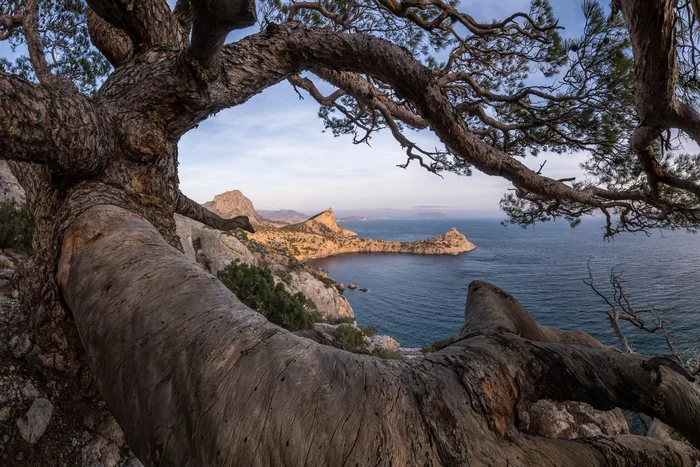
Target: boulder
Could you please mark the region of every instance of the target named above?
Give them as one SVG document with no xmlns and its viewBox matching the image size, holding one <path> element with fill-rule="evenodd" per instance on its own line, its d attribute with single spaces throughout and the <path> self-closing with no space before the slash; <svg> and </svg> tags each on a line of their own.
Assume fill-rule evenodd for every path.
<svg viewBox="0 0 700 467">
<path fill-rule="evenodd" d="M 368 348 L 370 352 L 376 349 L 383 349 L 391 351 L 396 351 L 400 348 L 400 344 L 396 340 L 391 337 L 387 335 L 376 335 L 371 337 L 369 343 Z"/>
<path fill-rule="evenodd" d="M 338 284 L 337 285 L 336 287 L 337 287 L 340 292 L 341 290 L 341 292 L 345 290 L 345 285 L 342 283 Z"/>
<path fill-rule="evenodd" d="M 348 288 L 353 290 L 357 288 L 357 285 L 353 283 L 350 283 L 348 287 Z"/>
<path fill-rule="evenodd" d="M 22 417 L 17 420 L 16 424 L 23 439 L 32 444 L 36 443 L 44 433 L 50 422 L 53 414 L 53 405 L 48 399 L 42 398 L 36 398 L 32 404 L 28 412 Z"/>
</svg>

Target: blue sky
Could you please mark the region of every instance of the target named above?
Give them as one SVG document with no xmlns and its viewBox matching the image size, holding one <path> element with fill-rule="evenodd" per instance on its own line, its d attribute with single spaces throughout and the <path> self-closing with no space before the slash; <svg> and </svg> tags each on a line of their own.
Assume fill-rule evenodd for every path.
<svg viewBox="0 0 700 467">
<path fill-rule="evenodd" d="M 179 145 L 181 190 L 196 201 L 203 202 L 224 191 L 238 189 L 248 196 L 258 209 L 293 209 L 312 214 L 331 206 L 338 211 L 359 213 L 376 208 L 410 209 L 420 206 L 440 206 L 442 211 L 457 210 L 461 216 L 499 216 L 498 201 L 510 186 L 507 181 L 475 172 L 472 177 L 460 177 L 447 173 L 444 180 L 414 165 L 405 170 L 395 166 L 406 161 L 403 151 L 388 132 L 375 135 L 370 142 L 371 146 L 352 144 L 350 136 L 335 138 L 329 133 L 323 133 L 323 122 L 317 117 L 318 105 L 308 96 L 302 101 L 287 82 L 283 82 L 256 96 L 241 106 L 223 111 L 204 122 L 183 137 Z M 547 158 L 544 174 L 557 178 L 582 175 L 578 164 L 585 159 L 585 154 L 542 154 L 537 158 L 527 158 L 524 163 L 536 169 Z M 529 1 L 473 0 L 461 9 L 482 21 L 501 19 L 516 11 L 527 11 Z M 583 19 L 580 0 L 553 0 L 554 13 L 566 29 L 564 35 L 579 35 Z M 428 131 L 408 135 L 415 141 L 427 147 L 439 146 L 439 141 Z M 257 32 L 257 26 L 230 35 L 229 41 Z M 6 43 L 0 42 L 0 56 L 12 56 Z"/>
</svg>

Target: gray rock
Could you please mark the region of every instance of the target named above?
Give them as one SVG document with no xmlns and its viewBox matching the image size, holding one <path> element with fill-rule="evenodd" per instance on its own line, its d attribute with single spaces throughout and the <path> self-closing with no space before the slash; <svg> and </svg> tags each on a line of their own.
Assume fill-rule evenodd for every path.
<svg viewBox="0 0 700 467">
<path fill-rule="evenodd" d="M 121 467 L 144 467 L 142 463 L 133 455 L 130 451 L 128 457 L 124 459 L 122 465 L 121 463 Z"/>
<path fill-rule="evenodd" d="M 276 281 L 281 282 L 287 291 L 293 294 L 299 292 L 303 293 L 315 305 L 318 312 L 326 319 L 341 317 L 354 317 L 352 309 L 346 298 L 334 287 L 328 286 L 317 277 L 323 273 L 312 274 L 313 270 L 309 267 L 305 266 L 294 268 L 289 268 L 287 257 L 263 260 L 260 254 L 252 251 L 234 235 L 216 230 L 190 219 L 175 215 L 177 233 L 181 240 L 185 254 L 189 258 L 196 261 L 208 271 L 214 274 L 230 264 L 236 261 L 256 266 L 266 266 L 274 271 Z M 280 275 L 285 276 L 285 280 L 280 279 Z"/>
<path fill-rule="evenodd" d="M 370 340 L 368 348 L 370 352 L 376 349 L 383 349 L 391 351 L 396 351 L 399 349 L 400 345 L 396 340 L 391 337 L 387 335 L 375 335 L 368 340 Z"/>
<path fill-rule="evenodd" d="M 105 467 L 115 467 L 120 459 L 119 450 L 117 446 L 109 440 L 99 435 L 98 435 L 88 443 L 82 450 L 82 466 L 96 467 L 98 466 Z"/>
<path fill-rule="evenodd" d="M 9 420 L 10 419 L 12 410 L 10 406 L 7 406 L 0 408 L 0 422 L 5 422 Z"/>
<path fill-rule="evenodd" d="M 43 435 L 51 420 L 53 413 L 53 405 L 48 399 L 42 398 L 37 398 L 32 404 L 25 416 L 18 419 L 16 424 L 23 439 L 32 444 L 36 443 Z"/>
<path fill-rule="evenodd" d="M 520 414 L 521 429 L 536 435 L 551 438 L 570 439 L 603 436 L 610 436 L 629 433 L 629 428 L 623 413 L 618 409 L 607 411 L 598 410 L 585 403 L 571 401 L 560 403 L 542 399 L 530 405 L 527 410 Z"/>
<path fill-rule="evenodd" d="M 30 350 L 32 346 L 31 340 L 27 334 L 22 334 L 20 335 L 16 335 L 11 338 L 9 344 L 15 358 L 20 358 L 26 354 Z"/>
<path fill-rule="evenodd" d="M 124 434 L 121 428 L 111 413 L 106 413 L 97 427 L 97 430 L 100 434 L 114 443 L 119 447 L 124 447 L 126 443 Z"/>
<path fill-rule="evenodd" d="M 19 202 L 23 202 L 25 198 L 25 194 L 23 189 L 11 172 L 6 161 L 0 159 L 0 201 L 9 200 L 13 200 Z"/>
<path fill-rule="evenodd" d="M 35 386 L 30 382 L 27 382 L 23 387 L 21 391 L 22 396 L 25 398 L 30 399 L 34 399 L 40 396 L 39 392 Z"/>
</svg>

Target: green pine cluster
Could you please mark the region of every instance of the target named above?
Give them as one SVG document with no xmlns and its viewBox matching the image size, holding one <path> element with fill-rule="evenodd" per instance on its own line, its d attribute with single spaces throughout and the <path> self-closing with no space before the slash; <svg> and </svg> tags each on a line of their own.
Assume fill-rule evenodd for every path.
<svg viewBox="0 0 700 467">
<path fill-rule="evenodd" d="M 301 292 L 293 295 L 286 291 L 281 283 L 275 283 L 273 276 L 269 269 L 235 262 L 218 272 L 217 277 L 228 288 L 246 305 L 262 314 L 271 322 L 291 331 L 295 331 L 303 329 L 313 329 L 314 315 L 306 309 L 311 307 L 311 303 Z"/>
<path fill-rule="evenodd" d="M 33 223 L 28 213 L 27 208 L 25 203 L 18 203 L 12 200 L 0 201 L 0 248 L 4 249 L 9 248 L 23 250 L 30 250 L 33 232 Z"/>
</svg>

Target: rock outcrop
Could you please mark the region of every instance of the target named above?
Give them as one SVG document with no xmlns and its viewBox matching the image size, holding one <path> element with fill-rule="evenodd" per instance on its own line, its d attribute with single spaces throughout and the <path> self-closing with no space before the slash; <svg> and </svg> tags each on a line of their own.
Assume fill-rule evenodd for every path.
<svg viewBox="0 0 700 467">
<path fill-rule="evenodd" d="M 303 233 L 331 237 L 342 237 L 349 238 L 356 237 L 357 233 L 339 226 L 335 218 L 332 208 L 328 209 L 316 215 L 301 223 L 296 224 L 284 227 L 280 230 L 287 232 Z"/>
<path fill-rule="evenodd" d="M 255 210 L 252 202 L 238 190 L 232 190 L 214 196 L 214 199 L 203 204 L 204 207 L 224 218 L 233 218 L 237 216 L 247 216 L 252 224 L 257 225 L 281 226 L 287 224 L 273 221 L 262 216 Z"/>
<path fill-rule="evenodd" d="M 25 198 L 24 191 L 10 170 L 7 161 L 0 160 L 0 201 L 11 200 L 18 202 L 23 202 Z"/>
<path fill-rule="evenodd" d="M 295 257 L 299 261 L 314 258 L 320 258 L 347 253 L 370 252 L 393 253 L 405 253 L 435 255 L 455 255 L 473 250 L 477 248 L 454 228 L 440 236 L 413 242 L 399 242 L 359 238 L 356 233 L 337 225 L 332 209 L 329 209 L 302 223 L 284 227 L 280 229 L 262 227 L 250 237 L 263 244 Z"/>
<path fill-rule="evenodd" d="M 185 254 L 200 263 L 205 269 L 214 274 L 232 262 L 237 261 L 270 269 L 278 282 L 282 282 L 289 293 L 301 292 L 314 303 L 318 311 L 324 319 L 334 319 L 354 316 L 351 306 L 345 298 L 334 286 L 334 281 L 321 272 L 309 266 L 290 259 L 287 255 L 281 254 L 275 250 L 256 243 L 245 238 L 250 234 L 218 231 L 190 219 L 176 215 L 177 232 L 181 239 Z"/>
</svg>

